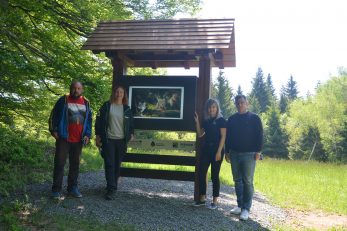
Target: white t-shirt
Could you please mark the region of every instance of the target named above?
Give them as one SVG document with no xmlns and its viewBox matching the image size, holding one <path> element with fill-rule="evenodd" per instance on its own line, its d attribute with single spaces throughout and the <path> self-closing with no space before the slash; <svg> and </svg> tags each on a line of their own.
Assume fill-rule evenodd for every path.
<svg viewBox="0 0 347 231">
<path fill-rule="evenodd" d="M 112 104 L 110 105 L 109 118 L 109 122 L 107 131 L 107 135 L 109 139 L 123 139 L 124 137 L 123 118 L 124 111 L 123 110 L 123 105 Z"/>
</svg>

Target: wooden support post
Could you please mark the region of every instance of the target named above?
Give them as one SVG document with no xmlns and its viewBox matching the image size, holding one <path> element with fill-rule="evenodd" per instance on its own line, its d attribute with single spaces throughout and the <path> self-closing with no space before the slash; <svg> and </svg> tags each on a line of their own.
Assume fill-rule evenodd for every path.
<svg viewBox="0 0 347 231">
<path fill-rule="evenodd" d="M 199 116 L 200 122 L 204 119 L 203 114 L 204 105 L 206 101 L 210 96 L 211 78 L 211 61 L 207 52 L 206 53 L 201 55 L 200 57 L 199 64 L 199 77 L 197 83 L 197 93 L 196 112 L 197 112 Z M 195 175 L 194 198 L 195 201 L 198 201 L 200 192 L 199 191 L 199 174 L 198 176 L 199 169 L 201 150 L 201 141 L 197 136 L 196 141 L 196 156 Z"/>
<path fill-rule="evenodd" d="M 112 88 L 117 85 L 117 80 L 123 76 L 124 75 L 126 75 L 126 66 L 123 60 L 117 57 L 112 57 L 112 59 L 113 73 Z"/>
</svg>

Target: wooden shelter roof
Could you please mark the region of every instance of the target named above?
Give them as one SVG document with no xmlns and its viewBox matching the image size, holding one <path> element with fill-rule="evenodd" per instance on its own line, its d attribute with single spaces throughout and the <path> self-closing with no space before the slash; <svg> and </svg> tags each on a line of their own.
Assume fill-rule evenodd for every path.
<svg viewBox="0 0 347 231">
<path fill-rule="evenodd" d="M 231 67 L 235 67 L 235 52 L 234 19 L 182 19 L 178 20 L 153 20 L 139 21 L 135 20 L 129 21 L 109 21 L 99 23 L 95 30 L 89 37 L 81 49 L 91 50 L 95 53 L 105 52 L 110 57 L 117 57 L 125 61 L 127 66 L 140 67 L 183 67 L 187 68 L 199 66 L 199 56 L 208 54 L 212 60 L 211 65 L 218 68 Z"/>
</svg>

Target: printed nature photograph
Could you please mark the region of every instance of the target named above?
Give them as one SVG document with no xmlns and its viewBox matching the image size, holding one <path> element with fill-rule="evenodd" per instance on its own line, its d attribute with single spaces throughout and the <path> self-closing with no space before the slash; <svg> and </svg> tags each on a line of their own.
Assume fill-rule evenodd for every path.
<svg viewBox="0 0 347 231">
<path fill-rule="evenodd" d="M 155 119 L 183 119 L 183 108 L 184 88 L 182 87 L 142 86 L 138 86 L 134 87 L 130 86 L 129 89 L 129 102 L 131 102 L 131 108 L 134 114 L 134 118 Z"/>
</svg>

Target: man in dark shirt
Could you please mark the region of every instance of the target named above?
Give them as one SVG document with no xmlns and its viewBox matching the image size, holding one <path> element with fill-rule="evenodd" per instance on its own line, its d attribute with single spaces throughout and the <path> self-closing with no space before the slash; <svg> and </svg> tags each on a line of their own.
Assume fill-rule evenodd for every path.
<svg viewBox="0 0 347 231">
<path fill-rule="evenodd" d="M 229 158 L 231 162 L 231 167 L 237 198 L 237 206 L 230 211 L 233 214 L 240 215 L 240 220 L 247 220 L 249 216 L 249 212 L 252 204 L 252 199 L 254 191 L 253 180 L 256 162 L 256 160 L 260 160 L 260 154 L 263 143 L 263 130 L 261 121 L 258 115 L 248 111 L 248 103 L 246 97 L 243 95 L 238 95 L 235 99 L 235 104 L 237 108 L 238 112 L 229 117 L 227 125 L 226 150 L 227 154 L 226 158 Z"/>
</svg>

